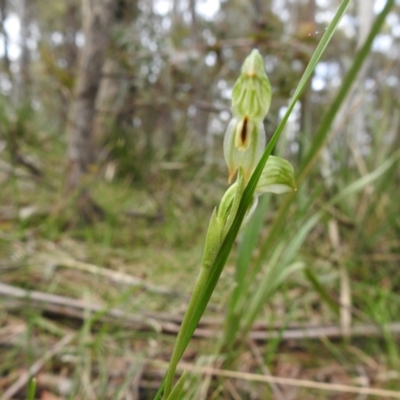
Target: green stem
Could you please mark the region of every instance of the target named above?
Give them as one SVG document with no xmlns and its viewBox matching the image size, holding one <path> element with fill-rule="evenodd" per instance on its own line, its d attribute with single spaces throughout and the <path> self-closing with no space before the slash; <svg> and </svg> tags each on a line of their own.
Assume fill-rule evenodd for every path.
<svg viewBox="0 0 400 400">
<path fill-rule="evenodd" d="M 166 375 L 163 398 L 165 400 L 167 399 L 172 390 L 173 381 L 177 366 L 182 356 L 187 344 L 185 337 L 191 321 L 193 313 L 197 305 L 199 297 L 208 278 L 209 273 L 209 269 L 202 267 L 196 281 L 192 294 L 177 337 L 172 355 L 170 361 L 169 367 Z"/>
</svg>

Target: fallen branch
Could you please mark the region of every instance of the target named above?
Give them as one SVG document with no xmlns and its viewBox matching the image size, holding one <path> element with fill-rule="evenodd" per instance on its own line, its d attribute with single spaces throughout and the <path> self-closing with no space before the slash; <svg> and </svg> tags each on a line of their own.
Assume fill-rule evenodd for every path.
<svg viewBox="0 0 400 400">
<path fill-rule="evenodd" d="M 99 314 L 95 317 L 100 321 L 107 322 L 114 322 L 126 326 L 134 327 L 139 330 L 150 329 L 160 332 L 164 329 L 167 329 L 168 323 L 159 324 L 154 318 L 150 318 L 145 316 L 135 315 L 116 308 L 111 308 L 102 305 L 90 303 L 80 300 L 37 291 L 30 291 L 6 284 L 0 283 L 0 295 L 6 296 L 11 299 L 19 301 L 39 308 L 45 311 L 65 316 L 78 318 L 82 320 L 86 319 L 88 315 Z"/>
<path fill-rule="evenodd" d="M 142 288 L 150 292 L 163 295 L 176 296 L 179 294 L 172 291 L 168 288 L 158 286 L 147 283 L 142 279 L 117 271 L 110 270 L 96 265 L 78 261 L 70 258 L 62 258 L 53 262 L 53 267 L 64 267 L 76 269 L 85 272 L 104 277 L 116 283 Z"/>
<path fill-rule="evenodd" d="M 160 333 L 177 334 L 181 320 L 175 317 L 156 313 L 136 314 L 129 313 L 117 308 L 112 308 L 102 305 L 90 303 L 80 300 L 37 291 L 30 291 L 6 284 L 0 283 L 0 295 L 5 296 L 12 300 L 22 302 L 39 308 L 45 311 L 61 315 L 77 318 L 84 320 L 89 315 L 97 314 L 96 319 L 101 322 L 113 322 L 122 326 L 140 330 L 152 330 Z M 263 342 L 271 339 L 290 340 L 317 339 L 324 337 L 333 339 L 343 337 L 341 326 L 307 326 L 300 328 L 290 328 L 283 331 L 279 329 L 268 330 L 266 325 L 255 324 L 260 328 L 249 333 L 249 339 Z M 350 335 L 364 337 L 382 337 L 384 332 L 389 332 L 393 334 L 400 334 L 400 322 L 382 325 L 364 324 L 355 325 L 350 328 Z M 219 325 L 214 323 L 216 321 L 204 319 L 194 333 L 194 337 L 201 338 L 210 338 L 214 339 L 219 336 Z"/>
</svg>

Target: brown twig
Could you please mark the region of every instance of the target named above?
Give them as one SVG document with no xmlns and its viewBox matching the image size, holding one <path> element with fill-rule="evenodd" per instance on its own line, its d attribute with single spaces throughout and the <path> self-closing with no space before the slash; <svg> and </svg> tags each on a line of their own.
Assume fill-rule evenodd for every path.
<svg viewBox="0 0 400 400">
<path fill-rule="evenodd" d="M 278 384 L 313 389 L 324 390 L 334 392 L 350 393 L 363 394 L 371 396 L 377 396 L 380 398 L 395 398 L 400 399 L 400 391 L 395 391 L 366 387 L 360 387 L 342 384 L 318 382 L 307 380 L 282 377 L 272 376 L 268 376 L 251 373 L 218 369 L 209 367 L 200 367 L 185 363 L 180 363 L 177 369 L 181 371 L 187 371 L 199 374 L 212 374 L 212 375 L 255 382 L 268 383 L 274 382 L 274 383 Z M 161 361 L 150 361 L 149 363 L 157 368 L 168 369 L 168 363 Z"/>
<path fill-rule="evenodd" d="M 110 270 L 96 265 L 83 262 L 68 258 L 62 258 L 57 260 L 52 264 L 56 267 L 63 267 L 76 269 L 88 273 L 106 278 L 113 282 L 142 288 L 150 292 L 163 295 L 175 296 L 178 294 L 172 291 L 168 288 L 158 286 L 147 283 L 143 279 L 117 271 Z"/>
</svg>

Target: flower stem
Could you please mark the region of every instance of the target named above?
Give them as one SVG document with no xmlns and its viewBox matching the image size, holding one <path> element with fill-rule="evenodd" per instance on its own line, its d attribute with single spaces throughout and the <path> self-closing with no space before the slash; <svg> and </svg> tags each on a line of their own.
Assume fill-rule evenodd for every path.
<svg viewBox="0 0 400 400">
<path fill-rule="evenodd" d="M 209 275 L 209 269 L 202 267 L 196 281 L 188 306 L 183 319 L 181 325 L 175 344 L 166 376 L 164 389 L 163 400 L 167 399 L 172 390 L 173 381 L 177 366 L 186 348 L 188 342 L 185 339 L 185 337 L 191 322 L 193 312 L 195 309 L 200 295 Z"/>
</svg>

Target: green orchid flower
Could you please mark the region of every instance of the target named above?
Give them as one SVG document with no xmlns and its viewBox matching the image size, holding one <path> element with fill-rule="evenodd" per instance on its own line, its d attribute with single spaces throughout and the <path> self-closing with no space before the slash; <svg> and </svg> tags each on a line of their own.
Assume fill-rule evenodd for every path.
<svg viewBox="0 0 400 400">
<path fill-rule="evenodd" d="M 244 175 L 245 181 L 247 183 L 265 148 L 266 144 L 266 140 L 264 127 L 262 121 L 256 123 L 247 117 L 241 119 L 233 118 L 229 124 L 224 139 L 224 156 L 228 166 L 229 176 L 228 182 L 231 183 L 234 176 L 239 167 L 242 167 Z"/>
<path fill-rule="evenodd" d="M 272 91 L 270 83 L 265 71 L 264 62 L 258 50 L 255 48 L 245 60 L 241 70 L 241 74 L 234 86 L 232 96 L 232 111 L 234 116 L 239 118 L 246 116 L 252 120 L 257 121 L 262 121 L 268 112 L 271 103 Z"/>
<path fill-rule="evenodd" d="M 255 192 L 256 195 L 260 195 L 267 192 L 279 194 L 297 190 L 295 182 L 294 171 L 292 164 L 288 161 L 279 157 L 270 155 L 264 168 L 256 187 Z"/>
<path fill-rule="evenodd" d="M 232 96 L 232 107 L 233 117 L 228 126 L 224 139 L 224 154 L 229 172 L 229 183 L 231 182 L 238 168 L 242 166 L 244 175 L 245 183 L 247 183 L 255 167 L 259 161 L 266 145 L 265 133 L 263 125 L 263 120 L 269 109 L 271 101 L 271 86 L 265 71 L 263 59 L 257 49 L 254 49 L 244 62 L 240 76 L 234 86 Z"/>
<path fill-rule="evenodd" d="M 296 190 L 294 171 L 292 164 L 288 161 L 279 157 L 273 156 L 269 157 L 258 182 L 253 196 L 253 200 L 248 209 L 245 217 L 242 223 L 242 229 L 250 218 L 255 210 L 258 203 L 258 197 L 265 193 L 283 194 L 287 192 Z M 210 239 L 206 243 L 220 243 L 229 229 L 237 210 L 242 195 L 244 190 L 244 174 L 241 167 L 239 167 L 238 179 L 228 188 L 223 197 L 216 213 L 215 209 L 211 220 L 209 230 Z M 206 245 L 206 249 L 211 248 L 211 245 Z"/>
</svg>

